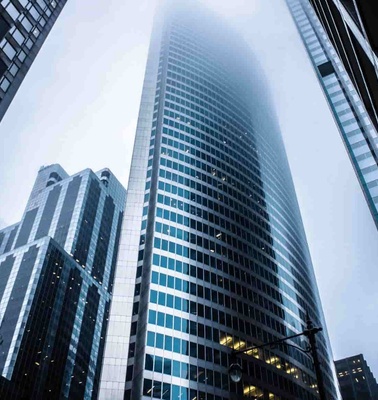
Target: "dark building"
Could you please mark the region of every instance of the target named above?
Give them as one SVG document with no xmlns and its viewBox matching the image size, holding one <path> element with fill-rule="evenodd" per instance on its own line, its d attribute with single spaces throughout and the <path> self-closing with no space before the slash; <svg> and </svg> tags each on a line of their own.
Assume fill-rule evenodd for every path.
<svg viewBox="0 0 378 400">
<path fill-rule="evenodd" d="M 291 13 L 307 51 L 332 112 L 374 220 L 378 228 L 378 103 L 378 8 L 375 1 L 367 0 L 286 0 Z"/>
<path fill-rule="evenodd" d="M 336 370 L 343 400 L 378 400 L 378 385 L 367 363 L 362 354 L 335 361 Z"/>
<path fill-rule="evenodd" d="M 0 5 L 0 122 L 3 117 L 18 89 L 49 33 L 65 4 L 67 0 L 1 0 Z"/>
<path fill-rule="evenodd" d="M 166 399 L 173 400 L 228 400 L 233 399 L 318 400 L 316 379 L 311 359 L 293 346 L 260 349 L 243 356 L 244 380 L 237 385 L 229 381 L 228 371 L 232 349 L 241 349 L 301 332 L 305 328 L 307 310 L 315 324 L 325 327 L 316 282 L 281 134 L 263 75 L 248 46 L 225 23 L 193 1 L 169 1 L 157 17 L 151 40 L 131 168 L 115 281 L 115 293 L 112 301 L 100 388 L 99 399 L 116 400 Z M 319 351 L 328 400 L 339 399 L 329 343 L 325 331 L 319 335 Z M 306 346 L 299 338 L 290 344 Z"/>
<path fill-rule="evenodd" d="M 378 128 L 378 82 L 377 78 L 378 70 L 378 22 L 378 8 L 376 4 L 370 0 L 310 0 L 313 6 L 315 11 L 335 49 L 359 94 L 370 117 L 376 128 Z"/>
<path fill-rule="evenodd" d="M 106 330 L 113 285 L 113 279 L 126 191 L 107 168 L 95 174 L 88 169 L 69 177 L 59 165 L 51 165 L 40 169 L 21 222 L 0 232 L 0 332 L 2 340 L 0 348 L 0 398 L 12 400 L 23 399 L 96 399 Z"/>
</svg>

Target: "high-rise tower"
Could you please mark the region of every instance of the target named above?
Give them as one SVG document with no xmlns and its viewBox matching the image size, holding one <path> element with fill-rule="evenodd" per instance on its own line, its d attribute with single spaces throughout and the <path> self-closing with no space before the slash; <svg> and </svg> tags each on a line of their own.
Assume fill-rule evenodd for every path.
<svg viewBox="0 0 378 400">
<path fill-rule="evenodd" d="M 369 207 L 375 223 L 378 228 L 378 77 L 378 35 L 376 27 L 376 10 L 371 1 L 363 0 L 357 2 L 353 0 L 286 0 L 329 105 Z"/>
<path fill-rule="evenodd" d="M 378 400 L 378 385 L 374 376 L 362 354 L 359 354 L 354 356 L 349 357 L 335 361 L 335 363 L 338 379 L 343 400 Z"/>
<path fill-rule="evenodd" d="M 40 169 L 23 217 L 20 223 L 0 231 L 0 333 L 1 337 L 0 354 L 0 398 L 10 400 L 33 399 L 96 399 L 110 303 L 113 289 L 113 280 L 125 199 L 125 190 L 110 171 L 105 169 L 95 173 L 88 169 L 70 177 L 59 165 L 52 165 Z"/>
<path fill-rule="evenodd" d="M 243 357 L 244 381 L 241 385 L 230 384 L 228 373 L 230 349 L 239 349 L 299 332 L 304 329 L 307 311 L 317 325 L 325 326 L 315 279 L 293 185 L 278 125 L 261 72 L 248 47 L 221 21 L 192 2 L 171 2 L 156 19 L 148 59 L 135 142 L 110 315 L 100 387 L 99 399 L 159 399 L 214 400 L 251 398 L 285 400 L 292 399 L 317 400 L 316 382 L 311 360 L 294 347 L 270 348 Z M 328 399 L 338 399 L 331 354 L 325 333 L 319 336 L 319 350 Z M 302 346 L 299 339 L 291 343 Z"/>
<path fill-rule="evenodd" d="M 0 5 L 0 121 L 1 121 L 12 100 L 50 31 L 63 8 L 67 0 L 1 0 Z"/>
</svg>

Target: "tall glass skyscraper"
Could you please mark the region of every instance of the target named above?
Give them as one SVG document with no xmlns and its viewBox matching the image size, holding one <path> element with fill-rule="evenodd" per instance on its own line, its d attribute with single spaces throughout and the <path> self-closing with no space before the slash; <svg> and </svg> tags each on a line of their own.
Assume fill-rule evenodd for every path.
<svg viewBox="0 0 378 400">
<path fill-rule="evenodd" d="M 286 0 L 291 13 L 300 34 L 330 107 L 367 202 L 377 228 L 378 226 L 378 102 L 378 66 L 377 49 L 378 37 L 372 2 L 363 0 L 358 2 L 347 0 Z"/>
<path fill-rule="evenodd" d="M 0 122 L 38 53 L 65 4 L 67 0 L 0 0 Z"/>
<path fill-rule="evenodd" d="M 97 399 L 105 336 L 113 287 L 113 280 L 126 192 L 122 186 L 108 169 L 104 169 L 95 174 L 89 168 L 70 177 L 58 164 L 41 168 L 32 191 L 24 214 L 20 223 L 0 231 L 0 398 L 9 400 L 38 399 Z"/>
<path fill-rule="evenodd" d="M 156 19 L 150 46 L 135 142 L 106 343 L 99 398 L 113 400 L 129 399 L 214 400 L 228 399 L 317 400 L 316 381 L 311 359 L 297 349 L 289 346 L 255 351 L 241 357 L 245 374 L 242 384 L 236 385 L 229 382 L 228 371 L 232 349 L 240 349 L 300 332 L 304 329 L 307 311 L 316 325 L 325 326 L 313 270 L 290 172 L 277 121 L 262 74 L 247 45 L 220 20 L 193 2 L 169 2 Z M 329 345 L 325 332 L 319 336 L 319 349 L 328 400 L 338 398 Z M 290 344 L 304 345 L 299 339 Z"/>
</svg>

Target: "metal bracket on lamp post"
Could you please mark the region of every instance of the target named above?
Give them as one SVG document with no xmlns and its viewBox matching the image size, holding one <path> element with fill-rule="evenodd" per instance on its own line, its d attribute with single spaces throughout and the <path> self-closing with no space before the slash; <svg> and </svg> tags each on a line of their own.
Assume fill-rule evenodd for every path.
<svg viewBox="0 0 378 400">
<path fill-rule="evenodd" d="M 308 317 L 307 324 L 307 329 L 300 333 L 282 338 L 277 340 L 261 344 L 261 345 L 249 347 L 241 350 L 233 350 L 230 357 L 234 360 L 238 354 L 244 354 L 247 352 L 266 347 L 271 347 L 277 345 L 284 344 L 295 348 L 306 354 L 311 354 L 315 370 L 319 395 L 319 400 L 326 400 L 323 378 L 317 351 L 316 340 L 316 334 L 322 331 L 322 327 L 314 327 L 310 319 Z M 232 381 L 236 383 L 240 382 L 242 375 L 242 367 L 233 361 L 229 368 L 229 375 Z M 297 346 L 287 343 L 287 341 L 301 336 L 306 336 L 309 341 L 309 348 L 305 350 Z"/>
</svg>

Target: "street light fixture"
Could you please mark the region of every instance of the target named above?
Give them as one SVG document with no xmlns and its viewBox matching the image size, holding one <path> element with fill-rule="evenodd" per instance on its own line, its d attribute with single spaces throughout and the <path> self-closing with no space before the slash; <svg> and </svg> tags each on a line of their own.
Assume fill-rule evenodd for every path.
<svg viewBox="0 0 378 400">
<path fill-rule="evenodd" d="M 316 342 L 316 334 L 322 331 L 322 327 L 314 327 L 308 316 L 307 323 L 307 329 L 300 333 L 293 335 L 257 346 L 250 347 L 240 350 L 233 350 L 231 357 L 235 361 L 236 355 L 246 353 L 260 348 L 269 347 L 285 343 L 287 345 L 294 347 L 307 354 L 311 353 L 314 365 L 317 380 L 319 396 L 319 400 L 326 400 L 325 392 L 322 373 L 318 356 Z M 241 382 L 243 370 L 237 362 L 233 362 L 229 368 L 229 375 L 231 380 L 235 383 Z M 285 342 L 289 340 L 301 336 L 306 336 L 309 341 L 309 348 L 306 350 L 294 345 Z"/>
<path fill-rule="evenodd" d="M 229 368 L 229 375 L 231 380 L 235 383 L 237 383 L 241 381 L 242 377 L 242 367 L 237 363 L 233 363 Z"/>
</svg>

